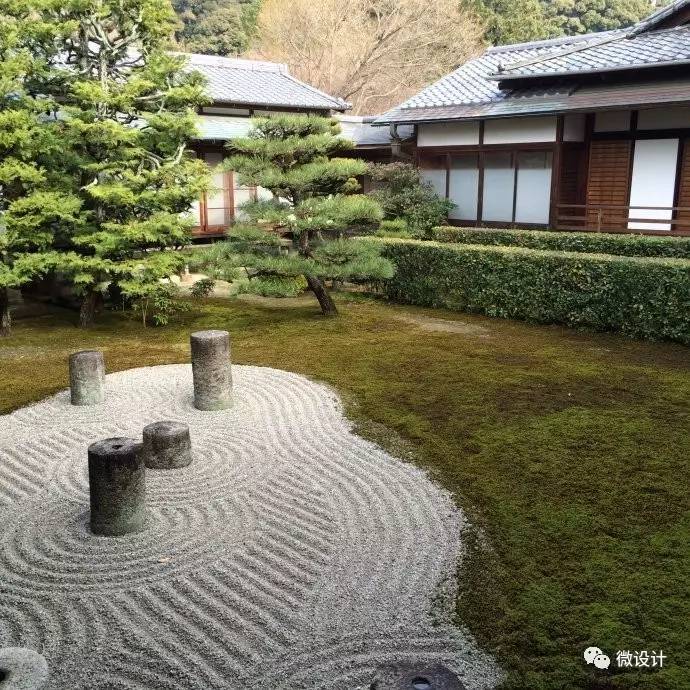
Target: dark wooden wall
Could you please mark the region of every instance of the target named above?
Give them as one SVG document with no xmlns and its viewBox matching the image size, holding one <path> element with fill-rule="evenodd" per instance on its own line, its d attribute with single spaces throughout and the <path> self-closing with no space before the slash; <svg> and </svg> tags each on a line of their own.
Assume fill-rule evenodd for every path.
<svg viewBox="0 0 690 690">
<path fill-rule="evenodd" d="M 630 185 L 632 162 L 632 142 L 628 140 L 593 140 L 590 144 L 586 199 L 587 205 L 627 206 L 629 202 Z M 605 210 L 604 221 L 601 225 L 601 229 L 620 229 L 627 225 L 628 212 L 626 208 L 619 211 Z M 587 220 L 588 227 L 598 227 L 596 211 L 590 211 Z"/>
</svg>

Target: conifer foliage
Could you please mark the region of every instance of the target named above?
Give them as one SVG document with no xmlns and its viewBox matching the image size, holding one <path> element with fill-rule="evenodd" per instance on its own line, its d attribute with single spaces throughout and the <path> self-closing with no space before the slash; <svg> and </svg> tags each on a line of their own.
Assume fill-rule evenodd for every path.
<svg viewBox="0 0 690 690">
<path fill-rule="evenodd" d="M 214 276 L 227 277 L 238 267 L 243 267 L 260 284 L 261 279 L 303 278 L 318 300 L 324 315 L 334 315 L 338 311 L 325 284 L 326 280 L 355 282 L 377 280 L 392 276 L 394 266 L 386 259 L 382 258 L 378 247 L 350 240 L 350 235 L 363 233 L 378 224 L 383 215 L 380 206 L 373 198 L 357 193 L 361 187 L 356 178 L 367 173 L 367 163 L 340 156 L 354 145 L 339 135 L 339 125 L 335 119 L 306 115 L 281 115 L 253 120 L 253 128 L 247 137 L 233 140 L 229 144 L 231 155 L 224 164 L 239 175 L 241 184 L 263 188 L 265 199 L 243 206 L 248 221 L 229 229 L 228 241 L 217 245 L 205 258 Z M 292 238 L 292 245 L 287 252 L 281 251 L 280 236 Z"/>
<path fill-rule="evenodd" d="M 30 220 L 37 237 L 51 235 L 50 251 L 44 254 L 44 263 L 70 280 L 83 299 L 79 325 L 91 325 L 100 293 L 107 286 L 116 285 L 135 302 L 175 269 L 181 260 L 177 252 L 167 251 L 186 242 L 192 221 L 186 213 L 208 183 L 206 167 L 187 152 L 187 144 L 195 132 L 196 108 L 205 100 L 201 75 L 184 70 L 184 59 L 165 50 L 176 21 L 170 2 L 160 0 L 29 0 L 31 17 L 47 26 L 62 28 L 57 36 L 29 35 L 26 48 L 35 52 L 35 43 L 50 40 L 54 53 L 37 83 L 26 82 L 30 97 L 43 100 L 48 109 L 39 122 L 58 140 L 60 154 L 51 164 L 45 191 L 65 197 L 61 207 L 72 214 L 71 222 L 55 223 L 56 204 L 48 204 L 44 213 L 32 206 Z M 29 221 L 15 203 L 7 215 L 15 224 Z"/>
<path fill-rule="evenodd" d="M 34 94 L 50 72 L 49 62 L 56 59 L 57 46 L 65 28 L 62 24 L 41 22 L 30 5 L 23 0 L 0 0 L 0 336 L 10 336 L 11 326 L 9 290 L 18 288 L 50 269 L 49 253 L 56 232 L 74 223 L 75 200 L 61 190 L 61 176 L 54 173 L 63 152 L 62 142 L 44 114 L 56 108 L 54 102 L 44 94 L 39 97 Z M 39 229 L 33 221 L 37 218 L 43 219 Z"/>
</svg>

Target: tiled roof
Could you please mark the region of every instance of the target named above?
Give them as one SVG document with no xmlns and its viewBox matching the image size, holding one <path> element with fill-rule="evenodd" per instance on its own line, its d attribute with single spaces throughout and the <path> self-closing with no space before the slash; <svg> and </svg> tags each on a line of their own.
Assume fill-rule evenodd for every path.
<svg viewBox="0 0 690 690">
<path fill-rule="evenodd" d="M 372 126 L 372 122 L 377 118 L 368 116 L 360 116 L 344 115 L 338 117 L 342 132 L 342 136 L 352 141 L 359 147 L 363 146 L 370 147 L 386 147 L 391 145 L 391 135 L 388 128 L 376 127 Z M 400 126 L 398 133 L 401 139 L 411 138 L 414 134 L 412 126 Z"/>
<path fill-rule="evenodd" d="M 375 127 L 393 123 L 409 125 L 422 122 L 481 119 L 512 116 L 543 115 L 562 112 L 590 112 L 594 109 L 601 110 L 616 110 L 628 107 L 648 107 L 661 104 L 675 105 L 690 103 L 690 77 L 667 81 L 633 82 L 562 88 L 555 87 L 550 90 L 527 89 L 512 92 L 510 96 L 486 102 L 392 110 L 377 119 Z"/>
<path fill-rule="evenodd" d="M 226 141 L 234 138 L 246 136 L 252 128 L 251 117 L 201 114 L 199 118 L 196 140 L 204 141 Z M 375 127 L 371 124 L 375 118 L 371 117 L 342 115 L 338 117 L 341 126 L 342 136 L 354 142 L 357 147 L 387 147 L 391 145 L 391 136 L 388 128 Z M 409 126 L 401 126 L 398 133 L 402 139 L 413 137 L 413 128 Z"/>
<path fill-rule="evenodd" d="M 498 83 L 490 79 L 490 75 L 496 71 L 499 65 L 523 59 L 534 58 L 553 52 L 554 48 L 569 45 L 580 44 L 590 37 L 563 40 L 558 41 L 546 41 L 489 49 L 483 55 L 468 62 L 406 101 L 400 106 L 379 117 L 376 121 L 376 125 L 394 122 L 417 121 L 417 111 L 432 109 L 444 109 L 448 112 L 453 106 L 475 106 L 481 104 L 495 103 L 511 98 L 529 98 L 542 99 L 553 94 L 555 89 L 524 89 L 520 90 L 500 89 Z"/>
<path fill-rule="evenodd" d="M 224 103 L 257 105 L 272 107 L 284 107 L 343 111 L 349 108 L 349 104 L 341 99 L 333 97 L 291 76 L 286 65 L 268 62 L 194 54 L 189 54 L 188 68 L 201 72 L 208 81 L 207 93 L 215 102 Z"/>
<path fill-rule="evenodd" d="M 528 59 L 533 59 L 553 53 L 555 48 L 567 45 L 571 46 L 584 44 L 595 39 L 593 34 L 588 36 L 551 41 L 537 42 L 489 49 L 481 56 L 469 61 L 448 75 L 442 78 L 406 101 L 395 110 L 402 109 L 437 107 L 483 103 L 502 99 L 511 94 L 512 90 L 500 89 L 498 83 L 489 78 L 501 65 Z"/>
<path fill-rule="evenodd" d="M 528 77 L 570 75 L 637 69 L 665 64 L 679 65 L 685 63 L 690 64 L 690 26 L 680 26 L 674 28 L 652 32 L 632 35 L 619 32 L 579 46 L 571 46 L 546 57 L 533 58 L 512 64 L 502 63 L 491 78 L 497 80 L 519 79 Z"/>
<path fill-rule="evenodd" d="M 577 83 L 565 78 L 575 74 L 630 70 L 638 71 L 641 67 L 668 65 L 690 65 L 690 25 L 652 31 L 654 27 L 660 26 L 675 13 L 690 7 L 690 0 L 677 0 L 631 28 L 592 34 L 490 48 L 483 55 L 471 60 L 376 120 L 375 127 L 391 123 L 405 123 L 549 113 L 586 107 L 587 99 L 574 97 L 581 90 Z M 623 84 L 613 90 L 609 105 L 640 105 L 649 103 L 650 91 L 638 96 L 634 85 Z M 678 103 L 690 101 L 690 83 L 677 78 L 666 93 L 663 89 L 654 89 L 658 103 Z M 510 87 L 510 78 L 531 79 L 541 76 L 548 82 L 540 86 L 519 84 L 520 88 Z M 599 93 L 608 92 L 605 84 Z M 587 94 L 594 89 L 583 89 Z M 594 101 L 589 108 L 598 106 Z"/>
</svg>

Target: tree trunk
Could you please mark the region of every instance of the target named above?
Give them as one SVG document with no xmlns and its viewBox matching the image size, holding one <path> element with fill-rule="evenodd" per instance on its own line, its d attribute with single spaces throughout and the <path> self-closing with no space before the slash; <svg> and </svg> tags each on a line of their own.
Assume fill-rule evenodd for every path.
<svg viewBox="0 0 690 690">
<path fill-rule="evenodd" d="M 11 335 L 11 314 L 10 310 L 8 289 L 5 286 L 0 289 L 0 337 L 7 337 Z"/>
<path fill-rule="evenodd" d="M 326 288 L 322 280 L 316 276 L 307 274 L 305 277 L 309 287 L 315 295 L 321 307 L 323 315 L 328 316 L 334 316 L 338 314 L 336 306 Z"/>
<path fill-rule="evenodd" d="M 94 324 L 98 298 L 98 291 L 89 290 L 85 295 L 80 308 L 79 317 L 79 328 L 89 328 Z"/>
</svg>

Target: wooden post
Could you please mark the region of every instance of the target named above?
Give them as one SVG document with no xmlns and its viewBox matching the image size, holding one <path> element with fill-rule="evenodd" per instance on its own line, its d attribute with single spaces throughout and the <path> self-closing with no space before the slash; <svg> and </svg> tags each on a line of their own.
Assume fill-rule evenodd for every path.
<svg viewBox="0 0 690 690">
<path fill-rule="evenodd" d="M 556 135 L 556 142 L 553 148 L 552 161 L 551 192 L 551 197 L 549 225 L 552 229 L 556 229 L 558 221 L 558 206 L 560 202 L 560 189 L 564 124 L 564 116 L 560 114 L 557 118 Z"/>
</svg>

